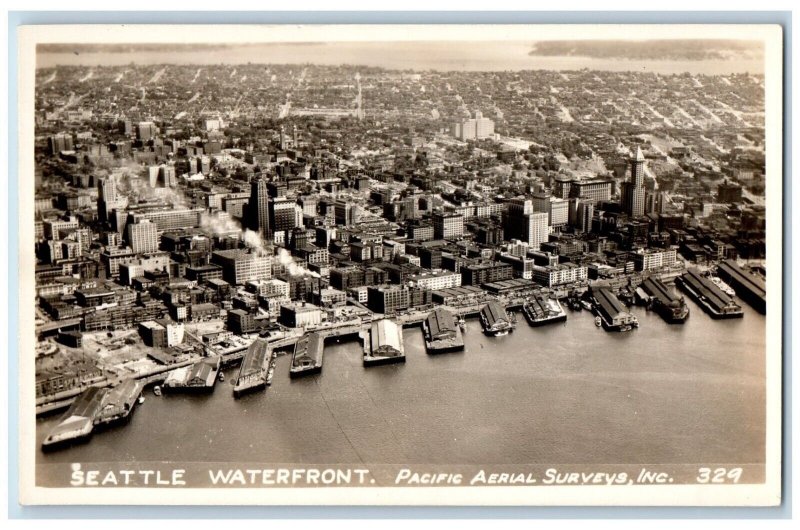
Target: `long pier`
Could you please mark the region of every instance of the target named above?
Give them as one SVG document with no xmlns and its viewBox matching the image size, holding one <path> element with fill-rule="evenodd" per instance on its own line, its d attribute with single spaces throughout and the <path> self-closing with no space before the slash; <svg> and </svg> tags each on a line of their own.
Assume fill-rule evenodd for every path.
<svg viewBox="0 0 800 530">
<path fill-rule="evenodd" d="M 745 301 L 757 311 L 766 315 L 766 286 L 763 280 L 742 270 L 736 262 L 732 260 L 726 260 L 718 265 L 717 272 L 718 276 L 727 283 L 735 290 L 738 297 Z"/>
</svg>

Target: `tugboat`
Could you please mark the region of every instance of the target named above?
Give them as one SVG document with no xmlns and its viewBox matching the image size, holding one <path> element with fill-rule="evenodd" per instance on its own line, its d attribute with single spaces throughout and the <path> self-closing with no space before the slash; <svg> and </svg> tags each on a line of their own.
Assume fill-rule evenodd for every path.
<svg viewBox="0 0 800 530">
<path fill-rule="evenodd" d="M 221 371 L 220 370 L 218 378 L 220 382 L 224 382 L 225 381 L 225 377 L 223 372 Z"/>
<path fill-rule="evenodd" d="M 597 316 L 596 318 L 595 316 L 595 324 L 597 327 L 601 327 L 602 325 L 602 321 L 601 317 Z"/>
<path fill-rule="evenodd" d="M 138 403 L 141 404 L 145 402 L 145 397 L 141 395 L 140 396 L 138 399 Z"/>
<path fill-rule="evenodd" d="M 163 395 L 162 394 L 161 387 L 157 385 L 153 388 L 153 391 L 154 395 L 159 396 Z"/>
</svg>

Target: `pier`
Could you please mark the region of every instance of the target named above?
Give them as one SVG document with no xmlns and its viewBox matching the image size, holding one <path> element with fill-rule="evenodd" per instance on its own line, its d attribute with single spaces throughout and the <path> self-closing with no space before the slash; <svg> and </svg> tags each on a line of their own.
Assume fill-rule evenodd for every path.
<svg viewBox="0 0 800 530">
<path fill-rule="evenodd" d="M 667 323 L 684 323 L 689 315 L 689 309 L 683 298 L 675 295 L 659 280 L 655 278 L 647 278 L 641 285 L 642 290 L 649 296 L 653 307 L 662 317 Z"/>
<path fill-rule="evenodd" d="M 513 330 L 514 325 L 510 316 L 504 307 L 495 301 L 489 301 L 479 314 L 484 331 L 487 335 L 498 336 L 502 336 L 507 334 Z"/>
<path fill-rule="evenodd" d="M 246 393 L 266 388 L 270 371 L 273 367 L 274 357 L 274 350 L 268 342 L 261 339 L 257 339 L 248 347 L 235 382 L 233 393 L 236 398 Z"/>
<path fill-rule="evenodd" d="M 638 319 L 628 311 L 619 299 L 609 288 L 601 287 L 595 287 L 591 289 L 591 295 L 594 301 L 594 308 L 597 315 L 601 320 L 602 325 L 606 331 L 619 331 L 626 332 L 638 326 Z"/>
<path fill-rule="evenodd" d="M 405 355 L 402 326 L 395 322 L 389 319 L 383 319 L 372 323 L 370 331 L 365 334 L 364 341 L 364 353 L 363 362 L 364 366 L 372 366 L 405 362 Z"/>
<path fill-rule="evenodd" d="M 700 275 L 696 269 L 690 269 L 676 280 L 676 284 L 699 304 L 707 314 L 716 319 L 739 318 L 743 317 L 743 312 L 741 307 L 732 298 L 727 295 L 717 286 L 707 278 Z"/>
<path fill-rule="evenodd" d="M 766 314 L 766 287 L 765 283 L 761 278 L 743 271 L 735 261 L 731 260 L 726 260 L 718 265 L 717 272 L 718 276 L 732 287 L 735 291 L 738 297 L 746 302 L 757 311 L 762 314 Z"/>
<path fill-rule="evenodd" d="M 529 324 L 535 327 L 553 323 L 564 322 L 567 320 L 567 315 L 560 303 L 556 300 L 548 298 L 542 295 L 538 295 L 523 303 L 523 313 Z"/>
<path fill-rule="evenodd" d="M 292 361 L 289 374 L 293 378 L 320 373 L 322 370 L 324 343 L 323 337 L 318 333 L 314 332 L 301 337 L 295 344 L 292 357 Z"/>
<path fill-rule="evenodd" d="M 455 315 L 449 311 L 441 308 L 438 308 L 431 312 L 423 322 L 423 328 L 427 353 L 434 354 L 460 351 L 464 351 L 464 342 L 460 328 L 456 324 L 455 319 Z"/>
</svg>

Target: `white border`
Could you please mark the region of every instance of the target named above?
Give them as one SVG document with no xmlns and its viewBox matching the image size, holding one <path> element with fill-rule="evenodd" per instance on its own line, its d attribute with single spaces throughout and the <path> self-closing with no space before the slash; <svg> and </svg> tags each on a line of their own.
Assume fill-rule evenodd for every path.
<svg viewBox="0 0 800 530">
<path fill-rule="evenodd" d="M 186 42 L 302 42 L 343 41 L 544 40 L 558 38 L 724 38 L 764 40 L 765 46 L 766 133 L 767 157 L 767 260 L 769 264 L 766 372 L 767 433 L 765 485 L 685 485 L 600 487 L 578 486 L 417 488 L 246 489 L 99 489 L 43 488 L 34 486 L 35 442 L 34 371 L 33 356 L 20 355 L 20 501 L 24 504 L 151 504 L 352 505 L 481 505 L 514 506 L 546 505 L 727 506 L 772 506 L 780 503 L 781 405 L 781 365 L 782 285 L 775 279 L 782 278 L 782 33 L 779 25 L 445 25 L 342 25 L 258 26 L 240 25 L 144 26 L 58 25 L 19 27 L 19 213 L 20 260 L 19 315 L 33 315 L 34 287 L 33 225 L 26 216 L 32 211 L 35 179 L 22 177 L 33 174 L 35 43 Z M 19 353 L 33 351 L 35 333 L 33 319 L 20 318 Z"/>
</svg>

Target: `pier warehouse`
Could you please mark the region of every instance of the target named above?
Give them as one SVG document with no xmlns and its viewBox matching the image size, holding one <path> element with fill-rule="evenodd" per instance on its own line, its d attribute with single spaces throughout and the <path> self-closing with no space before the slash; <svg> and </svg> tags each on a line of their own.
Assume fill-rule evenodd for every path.
<svg viewBox="0 0 800 530">
<path fill-rule="evenodd" d="M 494 301 L 490 301 L 480 312 L 480 317 L 486 334 L 497 336 L 504 335 L 511 331 L 513 326 L 510 318 L 506 310 L 498 303 Z"/>
<path fill-rule="evenodd" d="M 290 370 L 290 377 L 296 377 L 313 374 L 320 373 L 322 368 L 324 345 L 324 341 L 321 335 L 317 333 L 308 333 L 300 338 L 296 342 L 292 358 L 292 362 Z"/>
<path fill-rule="evenodd" d="M 373 322 L 369 333 L 369 339 L 364 358 L 364 366 L 395 363 L 400 362 L 405 362 L 402 327 L 389 319 L 384 319 Z"/>
<path fill-rule="evenodd" d="M 676 280 L 676 284 L 684 290 L 690 296 L 713 318 L 721 319 L 728 318 L 739 318 L 743 316 L 742 308 L 730 297 L 721 291 L 721 289 L 708 279 L 702 276 L 694 269 L 690 269 Z"/>
<path fill-rule="evenodd" d="M 258 339 L 249 345 L 241 364 L 240 369 L 235 382 L 234 391 L 234 396 L 238 396 L 246 392 L 260 389 L 266 387 L 269 367 L 272 356 L 272 351 L 267 341 Z"/>
<path fill-rule="evenodd" d="M 648 278 L 643 282 L 641 286 L 644 292 L 651 297 L 654 309 L 669 323 L 684 323 L 689 314 L 689 310 L 683 298 L 675 295 L 659 280 L 654 278 Z"/>
<path fill-rule="evenodd" d="M 591 289 L 591 293 L 595 301 L 595 308 L 602 321 L 603 325 L 607 330 L 622 331 L 626 331 L 638 325 L 638 321 L 635 316 L 628 312 L 623 304 L 609 288 L 595 287 Z"/>
<path fill-rule="evenodd" d="M 717 273 L 719 277 L 733 288 L 738 296 L 749 304 L 757 311 L 766 315 L 766 289 L 765 282 L 759 278 L 742 270 L 733 260 L 726 260 L 718 265 L 718 269 Z"/>
<path fill-rule="evenodd" d="M 442 353 L 456 351 L 460 351 L 464 349 L 464 343 L 462 338 L 460 329 L 456 326 L 454 315 L 450 312 L 441 308 L 436 308 L 426 319 L 424 324 L 425 338 L 426 346 L 428 353 Z"/>
</svg>

